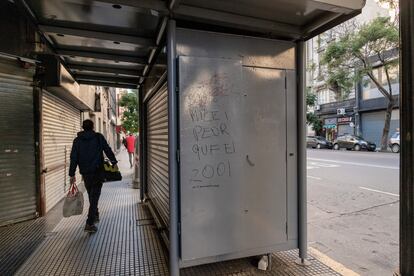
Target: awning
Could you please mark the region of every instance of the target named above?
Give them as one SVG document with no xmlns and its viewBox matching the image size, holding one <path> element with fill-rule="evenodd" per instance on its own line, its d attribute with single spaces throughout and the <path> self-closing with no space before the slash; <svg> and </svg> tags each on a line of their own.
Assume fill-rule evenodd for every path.
<svg viewBox="0 0 414 276">
<path fill-rule="evenodd" d="M 16 4 L 31 18 L 55 54 L 59 56 L 66 67 L 79 83 L 97 85 L 135 88 L 145 80 L 151 67 L 156 66 L 165 67 L 162 48 L 167 19 L 172 18 L 177 19 L 177 26 L 239 34 L 275 38 L 294 41 L 310 38 L 360 13 L 366 1 L 362 0 L 250 0 L 173 0 L 167 1 L 151 0 L 15 0 Z"/>
</svg>

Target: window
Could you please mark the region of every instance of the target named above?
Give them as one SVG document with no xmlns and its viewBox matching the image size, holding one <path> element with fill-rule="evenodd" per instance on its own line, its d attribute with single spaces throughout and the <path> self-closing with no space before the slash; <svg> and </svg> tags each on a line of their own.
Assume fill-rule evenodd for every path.
<svg viewBox="0 0 414 276">
<path fill-rule="evenodd" d="M 376 98 L 383 97 L 383 96 L 379 91 L 377 87 L 373 81 L 367 76 L 365 76 L 362 81 L 362 97 L 364 100 Z M 399 65 L 393 66 L 388 69 L 389 76 L 390 78 L 390 82 L 392 86 L 392 95 L 399 95 Z M 384 67 L 380 67 L 372 69 L 373 76 L 384 86 L 387 91 L 389 91 L 387 78 Z"/>
</svg>

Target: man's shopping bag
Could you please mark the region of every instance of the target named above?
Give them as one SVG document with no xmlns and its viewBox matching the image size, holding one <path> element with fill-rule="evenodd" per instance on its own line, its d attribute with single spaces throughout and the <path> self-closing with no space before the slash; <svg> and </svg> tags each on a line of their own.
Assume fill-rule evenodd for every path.
<svg viewBox="0 0 414 276">
<path fill-rule="evenodd" d="M 83 212 L 84 199 L 83 194 L 82 192 L 78 190 L 78 188 L 76 184 L 72 184 L 69 189 L 67 196 L 65 198 L 63 206 L 63 215 L 64 217 L 68 217 L 77 215 L 81 215 Z"/>
<path fill-rule="evenodd" d="M 117 168 L 113 166 L 107 161 L 105 161 L 103 165 L 104 175 L 103 183 L 104 182 L 120 181 L 122 180 L 122 176 L 120 172 Z"/>
</svg>

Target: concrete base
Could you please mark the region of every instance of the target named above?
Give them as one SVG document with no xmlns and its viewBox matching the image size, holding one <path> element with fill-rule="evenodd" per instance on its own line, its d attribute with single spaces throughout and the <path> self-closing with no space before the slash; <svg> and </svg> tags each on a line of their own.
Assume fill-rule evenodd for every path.
<svg viewBox="0 0 414 276">
<path fill-rule="evenodd" d="M 312 264 L 306 259 L 298 259 L 294 262 L 298 265 L 303 266 L 309 266 Z"/>
<path fill-rule="evenodd" d="M 139 189 L 140 187 L 140 181 L 138 180 L 133 180 L 132 183 L 132 188 L 135 189 Z"/>
</svg>

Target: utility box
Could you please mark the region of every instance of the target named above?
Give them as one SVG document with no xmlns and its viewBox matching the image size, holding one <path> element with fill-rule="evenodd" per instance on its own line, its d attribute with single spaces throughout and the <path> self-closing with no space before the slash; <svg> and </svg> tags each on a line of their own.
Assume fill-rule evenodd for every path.
<svg viewBox="0 0 414 276">
<path fill-rule="evenodd" d="M 181 267 L 297 248 L 298 208 L 296 169 L 296 131 L 296 92 L 295 43 L 183 29 L 177 29 L 178 80 L 179 102 L 180 185 Z"/>
</svg>

